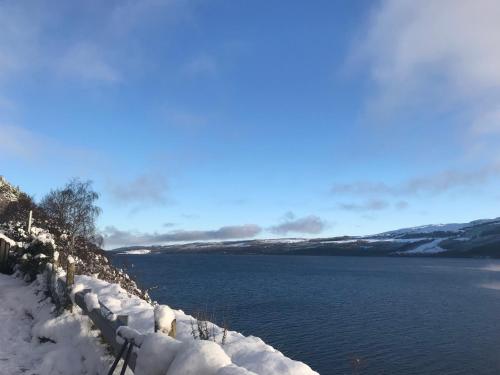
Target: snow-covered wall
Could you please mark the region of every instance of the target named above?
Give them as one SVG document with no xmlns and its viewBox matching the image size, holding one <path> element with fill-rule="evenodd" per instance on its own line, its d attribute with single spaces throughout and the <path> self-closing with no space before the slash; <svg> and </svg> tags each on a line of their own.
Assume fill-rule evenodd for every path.
<svg viewBox="0 0 500 375">
<path fill-rule="evenodd" d="M 195 340 L 192 334 L 192 323 L 195 319 L 180 310 L 173 310 L 177 324 L 177 335 L 174 341 L 167 341 L 166 346 L 170 347 L 179 346 L 179 355 L 183 360 L 177 360 L 177 354 L 170 365 L 174 367 L 166 373 L 167 375 L 184 374 L 216 374 L 301 375 L 317 374 L 307 365 L 284 356 L 281 352 L 266 344 L 259 338 L 251 336 L 246 337 L 235 331 L 227 331 L 223 346 L 218 344 L 222 341 L 223 329 L 214 325 L 215 342 Z M 152 335 L 154 331 L 154 307 L 150 304 L 139 298 L 128 293 L 118 285 L 109 283 L 94 277 L 80 275 L 76 277 L 73 293 L 86 289 L 90 289 L 98 296 L 99 300 L 116 314 L 129 316 L 128 326 L 143 335 Z M 141 355 L 148 356 L 154 355 L 142 348 L 137 362 L 141 364 Z M 210 367 L 203 368 L 205 362 L 210 364 Z"/>
</svg>

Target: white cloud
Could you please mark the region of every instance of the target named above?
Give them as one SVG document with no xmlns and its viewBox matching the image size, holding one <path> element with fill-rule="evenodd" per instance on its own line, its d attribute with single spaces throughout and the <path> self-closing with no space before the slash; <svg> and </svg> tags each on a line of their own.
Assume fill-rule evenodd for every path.
<svg viewBox="0 0 500 375">
<path fill-rule="evenodd" d="M 496 179 L 500 179 L 500 163 L 492 163 L 478 167 L 476 167 L 472 170 L 447 170 L 434 174 L 421 176 L 407 180 L 398 184 L 389 184 L 382 182 L 360 181 L 352 183 L 340 183 L 334 184 L 331 190 L 331 194 L 338 195 L 367 196 L 407 196 L 423 194 L 439 194 L 448 192 L 455 189 L 465 189 L 480 186 Z"/>
<path fill-rule="evenodd" d="M 49 2 L 42 0 L 10 1 L 0 2 L 0 80 L 13 80 L 15 73 L 23 72 L 49 74 L 65 78 L 70 77 L 89 83 L 115 83 L 123 80 L 131 67 L 143 58 L 140 41 L 149 33 L 152 25 L 161 27 L 189 19 L 192 13 L 191 1 L 177 0 L 157 0 L 106 2 Z M 76 15 L 78 20 L 73 21 Z"/>
<path fill-rule="evenodd" d="M 167 200 L 168 185 L 166 179 L 160 174 L 143 174 L 130 181 L 118 183 L 114 182 L 110 187 L 110 191 L 114 199 L 124 203 L 137 203 L 142 205 L 150 203 L 153 204 L 164 204 Z"/>
<path fill-rule="evenodd" d="M 305 217 L 300 218 L 296 218 L 292 211 L 285 214 L 283 222 L 268 229 L 273 233 L 283 235 L 290 233 L 313 234 L 318 234 L 322 232 L 326 227 L 327 223 L 319 217 L 314 215 L 310 215 Z"/>
<path fill-rule="evenodd" d="M 376 211 L 383 210 L 389 207 L 389 203 L 383 200 L 373 199 L 362 203 L 343 203 L 339 204 L 339 208 L 343 210 L 350 211 Z"/>
<path fill-rule="evenodd" d="M 371 114 L 391 115 L 403 109 L 416 108 L 425 111 L 440 109 L 453 110 L 468 121 L 477 134 L 498 130 L 498 110 L 500 103 L 500 1 L 493 0 L 383 0 L 371 15 L 368 25 L 354 49 L 354 58 L 367 66 L 369 75 L 376 87 L 375 92 L 368 105 Z"/>
<path fill-rule="evenodd" d="M 103 155 L 94 150 L 76 145 L 61 142 L 51 137 L 23 127 L 0 123 L 0 160 L 23 162 L 31 166 L 35 165 L 40 168 L 48 166 L 52 169 L 57 165 L 57 170 L 64 170 L 74 175 L 77 171 L 86 172 L 90 169 L 94 169 L 96 165 L 103 166 L 107 161 Z"/>
<path fill-rule="evenodd" d="M 370 73 L 374 80 L 386 90 L 405 90 L 409 83 L 412 87 L 422 81 L 429 81 L 427 77 L 459 89 L 464 92 L 500 87 L 500 24 L 500 3 L 495 0 L 423 0 L 419 1 L 407 0 L 385 0 L 373 15 L 361 51 L 370 61 Z"/>
</svg>

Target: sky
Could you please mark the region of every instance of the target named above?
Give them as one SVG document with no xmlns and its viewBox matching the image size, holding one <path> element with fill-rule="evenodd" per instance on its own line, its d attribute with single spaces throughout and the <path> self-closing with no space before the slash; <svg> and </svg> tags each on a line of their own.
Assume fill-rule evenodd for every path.
<svg viewBox="0 0 500 375">
<path fill-rule="evenodd" d="M 500 216 L 500 3 L 496 0 L 355 0 L 275 1 L 212 0 L 74 1 L 0 1 L 0 174 L 38 200 L 73 177 L 93 181 L 103 212 L 98 221 L 107 248 L 127 245 L 234 239 L 362 235 L 422 224 L 460 222 Z"/>
</svg>

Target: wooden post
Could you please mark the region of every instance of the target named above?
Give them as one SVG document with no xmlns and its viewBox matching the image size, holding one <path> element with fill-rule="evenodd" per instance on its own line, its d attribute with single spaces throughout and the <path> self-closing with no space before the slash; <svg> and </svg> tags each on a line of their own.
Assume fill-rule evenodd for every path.
<svg viewBox="0 0 500 375">
<path fill-rule="evenodd" d="M 6 253 L 6 242 L 2 239 L 0 239 L 0 271 L 2 271 L 4 270 L 7 257 L 5 253 Z"/>
<path fill-rule="evenodd" d="M 68 256 L 68 262 L 66 278 L 66 290 L 68 302 L 68 308 L 70 312 L 73 312 L 73 306 L 71 300 L 69 296 L 73 287 L 75 278 L 75 265 L 74 260 L 72 256 Z"/>
<path fill-rule="evenodd" d="M 8 243 L 4 241 L 4 264 L 6 268 L 7 266 L 8 258 L 11 246 L 10 243 Z"/>
<path fill-rule="evenodd" d="M 29 235 L 31 233 L 32 219 L 32 210 L 30 210 L 29 213 L 28 221 L 27 226 L 27 231 Z"/>
<path fill-rule="evenodd" d="M 10 247 L 10 244 L 6 241 L 2 239 L 0 239 L 0 271 L 7 271 L 7 265 Z"/>
<path fill-rule="evenodd" d="M 176 337 L 176 319 L 174 319 L 171 324 L 171 329 L 168 335 L 173 338 L 175 339 Z"/>
</svg>

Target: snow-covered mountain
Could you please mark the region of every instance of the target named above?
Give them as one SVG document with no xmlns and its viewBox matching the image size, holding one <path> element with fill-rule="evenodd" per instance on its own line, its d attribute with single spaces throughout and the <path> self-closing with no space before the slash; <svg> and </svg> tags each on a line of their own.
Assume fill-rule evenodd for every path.
<svg viewBox="0 0 500 375">
<path fill-rule="evenodd" d="M 179 244 L 160 246 L 139 246 L 122 248 L 113 250 L 120 253 L 138 254 L 137 249 L 142 250 L 140 254 L 146 254 L 146 250 L 150 250 L 152 254 L 160 252 L 177 253 L 209 253 L 242 254 L 305 255 L 405 256 L 495 257 L 500 259 L 500 218 L 494 219 L 478 220 L 467 223 L 439 224 L 400 229 L 368 236 L 348 236 L 328 238 L 306 239 L 297 238 L 289 239 L 255 240 L 216 242 L 201 242 L 186 244 Z"/>
</svg>

